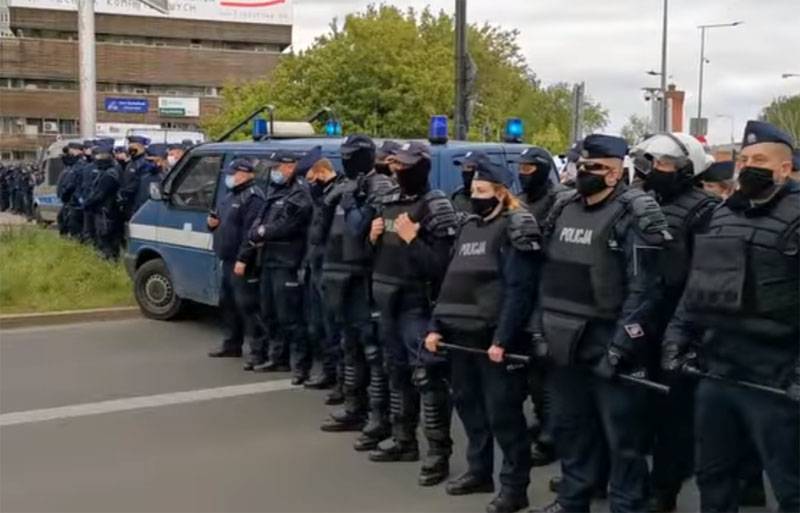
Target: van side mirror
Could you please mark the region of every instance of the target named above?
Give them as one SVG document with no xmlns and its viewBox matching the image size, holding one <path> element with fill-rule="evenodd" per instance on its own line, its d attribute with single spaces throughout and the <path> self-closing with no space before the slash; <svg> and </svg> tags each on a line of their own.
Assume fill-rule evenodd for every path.
<svg viewBox="0 0 800 513">
<path fill-rule="evenodd" d="M 160 183 L 151 183 L 150 185 L 149 196 L 151 200 L 158 201 L 163 201 L 163 196 L 162 191 Z"/>
</svg>

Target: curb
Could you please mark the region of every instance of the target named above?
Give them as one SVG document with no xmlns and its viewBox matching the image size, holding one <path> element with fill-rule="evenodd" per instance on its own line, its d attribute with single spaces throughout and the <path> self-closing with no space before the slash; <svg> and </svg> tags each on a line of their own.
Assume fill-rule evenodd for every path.
<svg viewBox="0 0 800 513">
<path fill-rule="evenodd" d="M 0 315 L 0 329 L 7 329 L 45 326 L 76 323 L 120 320 L 143 317 L 138 307 L 115 307 L 113 308 L 105 308 L 85 310 L 79 310 L 52 312 L 18 314 Z"/>
</svg>

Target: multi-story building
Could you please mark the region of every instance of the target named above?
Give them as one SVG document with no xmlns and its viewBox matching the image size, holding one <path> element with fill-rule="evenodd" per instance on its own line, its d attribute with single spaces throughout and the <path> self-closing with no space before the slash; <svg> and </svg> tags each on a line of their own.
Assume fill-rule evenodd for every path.
<svg viewBox="0 0 800 513">
<path fill-rule="evenodd" d="M 228 82 L 264 77 L 276 64 L 281 53 L 292 44 L 292 0 L 169 0 L 169 14 L 163 15 L 136 0 L 95 0 L 96 65 L 97 73 L 97 122 L 159 125 L 165 128 L 196 129 L 202 117 L 219 109 L 221 90 Z M 0 159 L 33 159 L 37 150 L 60 137 L 79 133 L 78 37 L 76 0 L 0 0 Z"/>
</svg>

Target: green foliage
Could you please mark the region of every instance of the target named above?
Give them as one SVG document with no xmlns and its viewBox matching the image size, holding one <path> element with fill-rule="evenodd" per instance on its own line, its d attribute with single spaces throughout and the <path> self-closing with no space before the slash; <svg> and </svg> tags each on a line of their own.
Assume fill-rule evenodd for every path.
<svg viewBox="0 0 800 513">
<path fill-rule="evenodd" d="M 781 128 L 793 136 L 795 141 L 800 141 L 800 94 L 790 96 L 785 96 L 774 99 L 762 112 L 761 119 L 772 123 Z"/>
<path fill-rule="evenodd" d="M 362 12 L 348 15 L 340 28 L 335 19 L 327 33 L 319 37 L 309 49 L 296 55 L 284 56 L 268 78 L 248 83 L 231 83 L 223 90 L 223 109 L 219 115 L 206 120 L 205 127 L 212 136 L 218 135 L 261 105 L 269 103 L 277 106 L 277 118 L 284 120 L 301 120 L 323 106 L 333 107 L 348 133 L 363 132 L 378 137 L 412 138 L 426 136 L 429 117 L 435 114 L 453 115 L 454 79 L 453 18 L 443 11 L 435 15 L 427 8 L 419 13 L 411 9 L 404 12 L 393 6 L 372 5 Z M 564 83 L 545 88 L 541 87 L 526 62 L 517 41 L 518 33 L 486 24 L 468 27 L 469 50 L 477 69 L 474 91 L 474 103 L 469 138 L 479 140 L 489 133 L 493 137 L 500 132 L 507 117 L 518 116 L 524 120 L 529 142 L 539 142 L 554 151 L 562 151 L 568 145 L 571 87 Z M 607 123 L 607 112 L 597 104 L 589 103 L 585 116 L 588 131 L 600 128 Z"/>
<path fill-rule="evenodd" d="M 2 314 L 66 310 L 133 305 L 131 282 L 121 264 L 105 261 L 91 249 L 76 242 L 60 238 L 55 231 L 33 227 L 5 228 L 0 235 L 0 310 Z"/>
<path fill-rule="evenodd" d="M 631 114 L 621 131 L 622 137 L 626 139 L 629 145 L 634 145 L 641 141 L 644 136 L 650 131 L 650 122 L 648 118 L 634 114 Z"/>
</svg>

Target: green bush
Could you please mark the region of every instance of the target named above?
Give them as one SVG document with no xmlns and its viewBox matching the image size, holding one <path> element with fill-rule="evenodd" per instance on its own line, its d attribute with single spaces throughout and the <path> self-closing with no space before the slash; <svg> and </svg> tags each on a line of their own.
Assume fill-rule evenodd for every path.
<svg viewBox="0 0 800 513">
<path fill-rule="evenodd" d="M 52 230 L 28 226 L 5 229 L 0 235 L 0 314 L 68 310 L 134 305 L 130 280 L 121 263 L 107 262 L 91 248 L 71 240 L 65 240 Z"/>
</svg>

